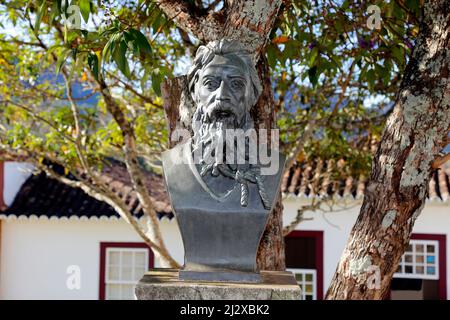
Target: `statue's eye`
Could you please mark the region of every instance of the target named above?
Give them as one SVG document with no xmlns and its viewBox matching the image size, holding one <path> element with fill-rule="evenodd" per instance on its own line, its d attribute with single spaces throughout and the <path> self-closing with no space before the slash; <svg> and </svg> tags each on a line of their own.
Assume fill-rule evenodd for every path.
<svg viewBox="0 0 450 320">
<path fill-rule="evenodd" d="M 231 88 L 235 89 L 236 90 L 240 89 L 244 87 L 244 84 L 242 80 L 234 79 L 236 80 L 232 80 L 230 84 L 231 84 Z"/>
<path fill-rule="evenodd" d="M 203 84 L 207 89 L 212 91 L 213 90 L 217 89 L 219 86 L 219 82 L 213 79 L 206 79 L 203 83 Z"/>
</svg>

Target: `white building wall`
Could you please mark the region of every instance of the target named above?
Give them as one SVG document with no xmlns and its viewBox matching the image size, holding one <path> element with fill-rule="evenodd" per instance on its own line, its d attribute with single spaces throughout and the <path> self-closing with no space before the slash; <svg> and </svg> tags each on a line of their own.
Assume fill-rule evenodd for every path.
<svg viewBox="0 0 450 320">
<path fill-rule="evenodd" d="M 0 265 L 0 299 L 99 299 L 99 292 L 100 242 L 142 242 L 134 230 L 122 220 L 118 221 L 95 221 L 27 220 L 2 220 L 2 233 Z M 163 219 L 161 223 L 162 232 L 169 250 L 177 261 L 183 262 L 183 248 L 176 221 Z M 66 272 L 69 265 L 78 265 L 81 270 L 81 290 L 69 290 L 65 284 L 69 276 Z"/>
<path fill-rule="evenodd" d="M 324 243 L 324 293 L 325 293 L 331 281 L 337 266 L 339 260 L 347 242 L 351 229 L 356 221 L 360 208 L 360 203 L 356 202 L 352 202 L 345 205 L 346 209 L 341 212 L 339 206 L 335 207 L 336 212 L 330 212 L 324 213 L 313 212 L 305 213 L 304 218 L 313 218 L 313 220 L 304 221 L 296 227 L 299 230 L 323 231 Z M 446 234 L 447 238 L 446 248 L 447 290 L 447 297 L 450 298 L 449 290 L 450 286 L 450 204 L 432 203 L 427 203 L 416 222 L 412 233 Z M 298 208 L 302 205 L 310 203 L 307 199 L 300 199 L 291 198 L 283 200 L 284 208 L 284 224 L 287 225 L 295 216 Z"/>
<path fill-rule="evenodd" d="M 13 162 L 5 162 L 4 165 L 4 192 L 3 190 L 4 201 L 7 206 L 11 205 L 17 193 L 22 185 L 30 175 L 33 168 L 33 166 L 29 164 L 25 163 Z"/>
<path fill-rule="evenodd" d="M 99 285 L 100 242 L 142 242 L 133 229 L 122 220 L 79 221 L 75 220 L 19 220 L 2 220 L 2 235 L 0 253 L 0 299 L 98 299 Z M 330 283 L 352 227 L 356 220 L 361 205 L 353 202 L 346 210 L 327 213 L 306 213 L 305 217 L 314 219 L 302 222 L 297 229 L 302 230 L 324 231 L 324 293 Z M 448 242 L 450 237 L 450 205 L 427 204 L 416 222 L 414 229 L 415 233 L 447 234 L 447 295 L 449 298 L 450 278 L 450 246 Z M 176 260 L 182 265 L 184 254 L 181 239 L 176 221 L 163 219 L 161 223 L 162 232 L 168 248 Z M 69 275 L 65 272 L 70 265 L 78 265 L 81 269 L 81 290 L 69 290 L 65 284 Z M 306 200 L 284 199 L 285 210 L 284 223 L 289 224 L 301 204 L 307 204 Z"/>
</svg>

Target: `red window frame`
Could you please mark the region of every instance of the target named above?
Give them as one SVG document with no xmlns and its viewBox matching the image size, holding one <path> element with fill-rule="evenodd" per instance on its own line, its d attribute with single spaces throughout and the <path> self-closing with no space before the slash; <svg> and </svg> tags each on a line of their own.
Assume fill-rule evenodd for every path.
<svg viewBox="0 0 450 320">
<path fill-rule="evenodd" d="M 324 258 L 323 254 L 324 248 L 323 249 L 324 238 L 323 240 L 324 235 L 324 231 L 309 231 L 295 230 L 291 232 L 285 237 L 302 238 L 314 238 L 316 242 L 316 261 L 315 261 L 317 272 L 317 300 L 323 300 L 323 276 Z"/>
<path fill-rule="evenodd" d="M 418 233 L 414 233 L 410 236 L 412 240 L 431 240 L 438 241 L 439 245 L 439 250 L 438 254 L 439 258 L 439 278 L 438 282 L 439 292 L 439 298 L 443 300 L 447 300 L 447 281 L 446 266 L 447 262 L 446 257 L 446 234 L 432 234 Z"/>
<path fill-rule="evenodd" d="M 4 169 L 5 171 L 4 162 L 2 161 L 0 161 L 0 210 L 4 209 L 6 206 L 5 202 L 4 201 L 4 192 L 5 178 Z"/>
<path fill-rule="evenodd" d="M 410 240 L 431 240 L 438 241 L 439 245 L 439 253 L 438 251 L 439 263 L 438 267 L 439 269 L 438 290 L 439 300 L 447 300 L 447 284 L 446 263 L 447 265 L 446 256 L 446 234 L 434 234 L 416 233 L 412 233 Z M 391 300 L 391 291 L 390 289 L 387 295 L 386 300 Z"/>
<path fill-rule="evenodd" d="M 138 242 L 100 242 L 100 259 L 99 282 L 99 300 L 105 300 L 105 289 L 106 285 L 105 280 L 106 255 L 106 248 L 129 248 L 131 249 L 136 248 L 144 248 L 148 249 L 149 253 L 148 258 L 149 256 L 149 268 L 154 267 L 154 256 L 152 251 L 147 244 Z"/>
</svg>

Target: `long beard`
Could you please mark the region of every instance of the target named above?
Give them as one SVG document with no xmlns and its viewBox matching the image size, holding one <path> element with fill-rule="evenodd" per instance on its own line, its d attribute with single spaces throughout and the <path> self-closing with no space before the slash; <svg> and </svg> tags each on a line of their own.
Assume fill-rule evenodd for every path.
<svg viewBox="0 0 450 320">
<path fill-rule="evenodd" d="M 213 177 L 221 176 L 236 180 L 240 185 L 241 195 L 240 206 L 247 207 L 249 199 L 249 184 L 256 184 L 263 206 L 266 210 L 270 210 L 271 207 L 264 184 L 264 179 L 260 173 L 260 168 L 258 164 L 250 164 L 248 152 L 250 149 L 250 139 L 245 138 L 244 149 L 236 148 L 236 140 L 226 141 L 226 129 L 243 129 L 243 131 L 254 128 L 249 114 L 246 114 L 244 118 L 240 123 L 233 117 L 222 119 L 209 119 L 200 105 L 197 109 L 193 116 L 192 127 L 194 134 L 192 141 L 192 147 L 194 163 L 199 164 L 201 177 L 210 173 Z M 244 159 L 244 164 L 239 164 L 236 162 L 226 163 L 227 157 L 226 157 L 232 147 L 235 155 L 235 160 L 238 158 Z M 239 156 L 238 152 L 244 153 Z"/>
<path fill-rule="evenodd" d="M 199 106 L 193 116 L 192 127 L 194 135 L 192 141 L 192 149 L 194 153 L 194 157 L 197 161 L 195 163 L 199 164 L 201 170 L 205 170 L 206 166 L 215 167 L 219 164 L 226 164 L 226 155 L 230 153 L 232 147 L 237 158 L 242 156 L 248 163 L 248 153 L 250 140 L 246 137 L 244 145 L 246 147 L 241 150 L 236 147 L 236 141 L 226 141 L 226 130 L 244 129 L 244 131 L 254 127 L 249 112 L 241 119 L 237 119 L 234 115 L 226 118 L 222 118 L 218 119 L 213 117 L 209 117 L 202 106 Z M 228 164 L 232 169 L 236 170 L 236 161 Z M 236 152 L 246 153 L 240 155 Z"/>
</svg>

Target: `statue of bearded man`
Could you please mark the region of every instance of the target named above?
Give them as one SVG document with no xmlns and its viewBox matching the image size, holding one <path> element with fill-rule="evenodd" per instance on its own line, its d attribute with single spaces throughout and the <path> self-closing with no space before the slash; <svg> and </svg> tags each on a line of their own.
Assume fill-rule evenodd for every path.
<svg viewBox="0 0 450 320">
<path fill-rule="evenodd" d="M 188 74 L 189 91 L 196 106 L 192 119 L 193 138 L 163 153 L 163 166 L 167 190 L 180 228 L 185 250 L 185 264 L 180 273 L 180 279 L 197 280 L 256 282 L 260 280 L 256 264 L 256 256 L 259 243 L 278 193 L 285 157 L 272 149 L 269 156 L 279 165 L 273 174 L 264 176 L 258 155 L 261 144 L 257 141 L 250 110 L 256 103 L 261 93 L 261 84 L 250 54 L 237 41 L 219 40 L 200 47 L 197 52 L 192 66 Z"/>
</svg>

